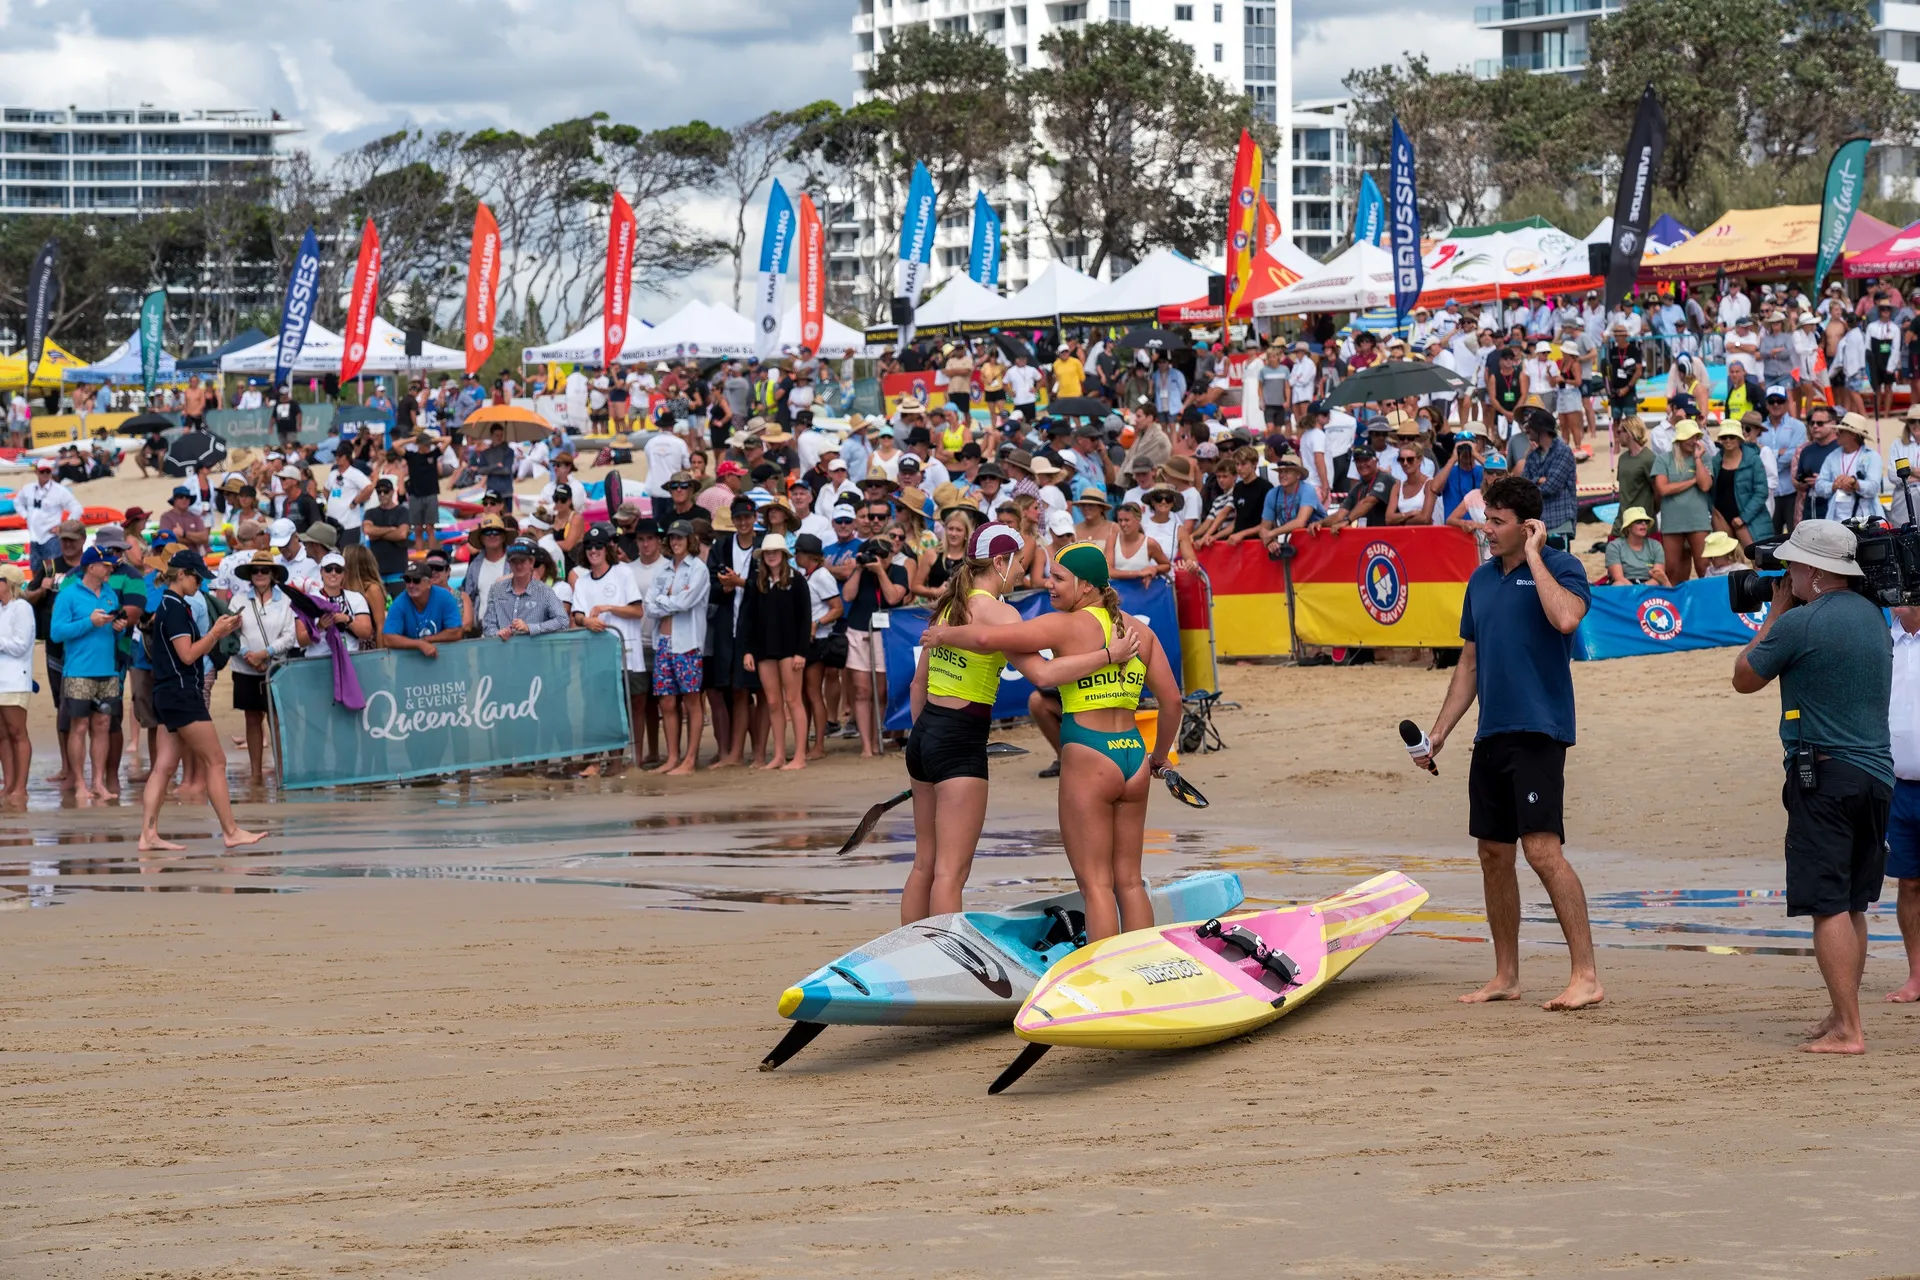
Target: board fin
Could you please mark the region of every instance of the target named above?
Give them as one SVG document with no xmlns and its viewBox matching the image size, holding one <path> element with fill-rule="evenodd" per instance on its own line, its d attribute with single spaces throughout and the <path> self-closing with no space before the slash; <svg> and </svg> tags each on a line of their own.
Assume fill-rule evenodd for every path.
<svg viewBox="0 0 1920 1280">
<path fill-rule="evenodd" d="M 990 1095 L 998 1095 L 1018 1080 L 1053 1047 L 1047 1044 L 1028 1042 L 1019 1055 L 996 1079 L 990 1086 L 988 1091 Z"/>
<path fill-rule="evenodd" d="M 760 1070 L 764 1072 L 774 1070 L 789 1060 L 827 1028 L 827 1023 L 796 1021 L 776 1047 L 761 1061 Z"/>
</svg>

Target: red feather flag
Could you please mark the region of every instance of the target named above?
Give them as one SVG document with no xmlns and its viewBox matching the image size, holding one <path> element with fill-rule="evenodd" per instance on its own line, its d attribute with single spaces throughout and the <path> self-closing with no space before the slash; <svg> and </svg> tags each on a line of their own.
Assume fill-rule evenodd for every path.
<svg viewBox="0 0 1920 1280">
<path fill-rule="evenodd" d="M 341 382 L 348 382 L 358 376 L 365 364 L 377 300 L 381 253 L 380 239 L 374 223 L 370 217 L 364 226 L 346 320 L 340 375 Z"/>
</svg>

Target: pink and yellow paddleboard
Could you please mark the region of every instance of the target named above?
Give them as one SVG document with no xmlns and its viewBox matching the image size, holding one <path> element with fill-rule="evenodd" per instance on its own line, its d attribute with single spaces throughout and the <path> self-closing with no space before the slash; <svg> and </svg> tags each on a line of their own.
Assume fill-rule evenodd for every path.
<svg viewBox="0 0 1920 1280">
<path fill-rule="evenodd" d="M 1300 1006 L 1427 902 L 1428 892 L 1401 873 L 1389 871 L 1322 901 L 1298 907 L 1227 915 L 1209 922 L 1145 929 L 1108 938 L 1063 957 L 1049 968 L 1018 1010 L 1013 1029 L 1029 1045 L 990 1090 L 997 1093 L 1008 1086 L 1053 1045 L 1132 1049 L 1167 1049 L 1208 1044 L 1257 1029 Z"/>
</svg>

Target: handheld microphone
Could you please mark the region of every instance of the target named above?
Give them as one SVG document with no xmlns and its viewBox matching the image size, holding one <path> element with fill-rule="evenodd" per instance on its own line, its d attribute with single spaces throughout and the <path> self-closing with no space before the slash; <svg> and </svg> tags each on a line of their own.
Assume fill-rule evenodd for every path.
<svg viewBox="0 0 1920 1280">
<path fill-rule="evenodd" d="M 1404 719 L 1399 723 L 1399 733 L 1411 757 L 1435 776 L 1438 776 L 1437 766 L 1431 757 L 1431 745 L 1427 736 L 1413 721 Z"/>
</svg>

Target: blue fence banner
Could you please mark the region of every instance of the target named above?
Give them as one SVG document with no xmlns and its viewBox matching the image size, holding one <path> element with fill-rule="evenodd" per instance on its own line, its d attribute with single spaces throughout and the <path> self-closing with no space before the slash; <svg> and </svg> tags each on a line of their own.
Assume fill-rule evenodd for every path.
<svg viewBox="0 0 1920 1280">
<path fill-rule="evenodd" d="M 1747 645 L 1759 631 L 1770 605 L 1750 614 L 1735 614 L 1728 601 L 1726 580 L 1720 576 L 1692 580 L 1674 587 L 1599 586 L 1592 589 L 1592 602 L 1576 634 L 1575 656 L 1585 661 L 1706 648 Z"/>
<path fill-rule="evenodd" d="M 922 607 L 889 610 L 884 642 L 888 689 L 885 729 L 906 730 L 912 727 L 910 689 L 920 653 L 920 639 L 929 623 L 929 609 Z M 1167 656 L 1177 682 L 1182 674 L 1180 635 L 1173 587 L 1162 577 L 1145 584 L 1138 580 L 1118 580 L 1113 583 L 1125 611 L 1146 620 Z M 1027 716 L 1027 699 L 1034 686 L 1011 665 L 1004 669 L 993 713 L 995 719 Z M 1048 593 L 1036 590 L 1007 597 L 1025 620 L 1052 611 Z"/>
<path fill-rule="evenodd" d="M 573 630 L 506 641 L 485 638 L 440 645 L 435 659 L 410 650 L 370 650 L 351 658 L 367 704 L 352 712 L 333 701 L 333 663 L 324 659 L 299 660 L 274 669 L 268 682 L 282 786 L 291 790 L 374 782 L 494 768 L 626 750 L 630 737 L 622 642 L 614 633 Z"/>
</svg>

